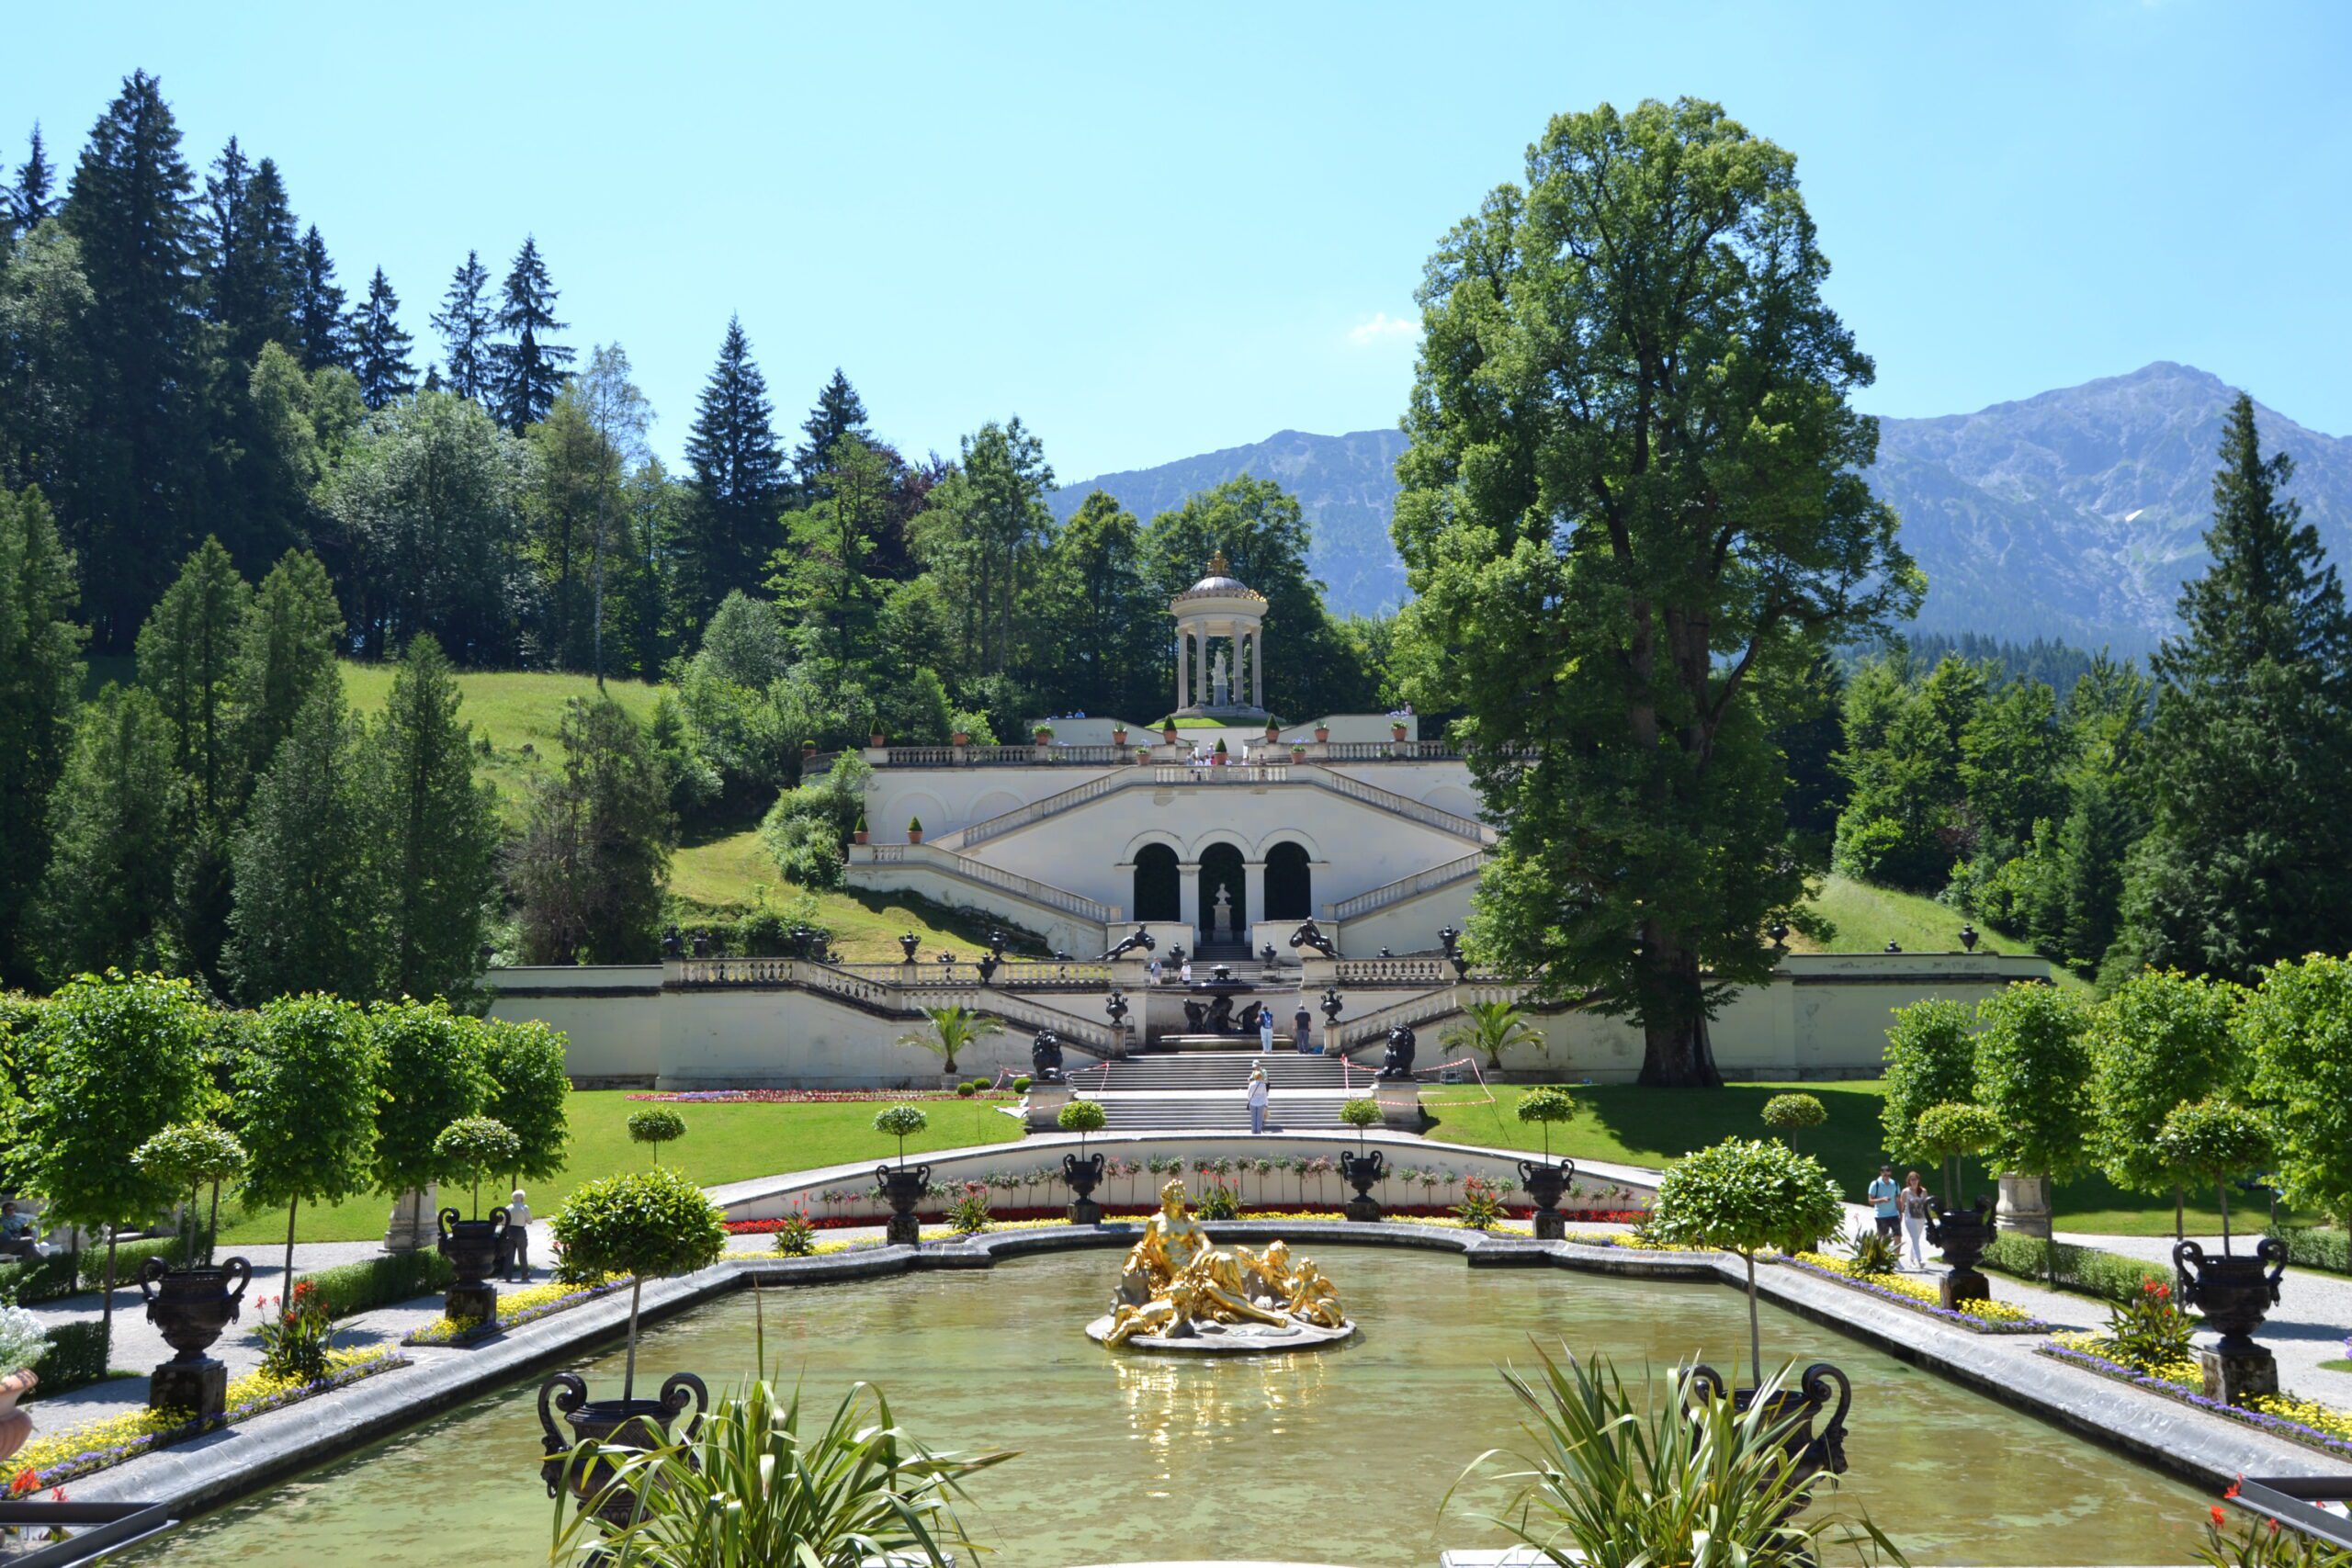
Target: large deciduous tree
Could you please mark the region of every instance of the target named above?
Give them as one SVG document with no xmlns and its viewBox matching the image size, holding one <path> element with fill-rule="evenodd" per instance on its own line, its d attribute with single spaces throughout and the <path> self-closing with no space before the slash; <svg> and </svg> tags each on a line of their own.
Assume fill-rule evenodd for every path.
<svg viewBox="0 0 2352 1568">
<path fill-rule="evenodd" d="M 1718 1084 L 1705 1024 L 1730 987 L 1762 980 L 1774 960 L 1761 931 L 1804 900 L 1810 858 L 1782 808 L 1785 765 L 1769 720 L 1792 716 L 1768 692 L 1803 688 L 1816 657 L 1915 610 L 1923 583 L 1896 541 L 1896 517 L 1866 486 L 1877 427 L 1848 403 L 1874 370 L 1819 292 L 1828 269 L 1796 185 L 1793 157 L 1704 103 L 1687 100 L 1556 117 L 1528 153 L 1526 186 L 1498 186 L 1430 258 L 1421 293 L 1424 326 L 1394 531 L 1418 597 L 1405 633 L 1426 650 L 1416 678 L 1422 705 L 1464 709 L 1458 729 L 1502 839 L 1480 892 L 1474 929 L 1483 951 L 1541 976 L 1541 989 L 1634 1018 L 1645 1034 L 1644 1083 Z"/>
<path fill-rule="evenodd" d="M 2159 687 L 2153 740 L 2145 752 L 2154 778 L 2153 825 L 2132 858 L 2125 891 L 2126 943 L 2141 963 L 2252 983 L 2265 964 L 2313 952 L 2342 952 L 2348 942 L 2343 891 L 2352 874 L 2352 627 L 2335 570 L 2326 562 L 2317 532 L 2284 493 L 2294 468 L 2286 454 L 2261 455 L 2252 400 L 2241 393 L 2227 420 L 2213 491 L 2215 521 L 2204 536 L 2213 564 L 2181 591 L 2182 636 L 2165 640 L 2152 661 Z"/>
<path fill-rule="evenodd" d="M 572 700 L 560 728 L 564 755 L 560 773 L 537 784 L 509 872 L 526 964 L 640 962 L 650 950 L 674 831 L 664 775 L 637 723 L 612 699 Z"/>
<path fill-rule="evenodd" d="M 288 1206 L 288 1217 L 285 1280 L 291 1280 L 295 1224 L 301 1202 L 334 1204 L 367 1190 L 372 1182 L 379 1103 L 384 1094 L 381 1055 L 365 1015 L 351 1002 L 320 995 L 283 996 L 266 1003 L 232 1070 L 238 1130 L 250 1156 L 244 1193 L 251 1203 Z"/>
</svg>

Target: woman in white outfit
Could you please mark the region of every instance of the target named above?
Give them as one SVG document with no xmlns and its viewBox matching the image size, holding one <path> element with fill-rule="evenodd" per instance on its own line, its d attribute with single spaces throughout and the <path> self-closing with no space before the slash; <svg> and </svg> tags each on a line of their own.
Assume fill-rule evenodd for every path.
<svg viewBox="0 0 2352 1568">
<path fill-rule="evenodd" d="M 1271 1009 L 1261 1006 L 1259 1014 L 1259 1032 L 1261 1054 L 1271 1054 L 1273 1048 L 1274 1024 Z"/>
<path fill-rule="evenodd" d="M 1252 1134 L 1264 1134 L 1270 1090 L 1263 1066 L 1253 1066 L 1248 1089 L 1250 1125 Z"/>
<path fill-rule="evenodd" d="M 1898 1195 L 1898 1204 L 1905 1243 L 1915 1267 L 1924 1272 L 1928 1267 L 1924 1258 L 1925 1233 L 1929 1215 L 1929 1196 L 1917 1170 L 1908 1171 L 1905 1184 Z"/>
</svg>

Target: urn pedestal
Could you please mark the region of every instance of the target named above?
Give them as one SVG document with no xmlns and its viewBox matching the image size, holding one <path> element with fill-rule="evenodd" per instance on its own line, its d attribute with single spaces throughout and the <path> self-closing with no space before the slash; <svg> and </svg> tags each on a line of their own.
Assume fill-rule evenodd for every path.
<svg viewBox="0 0 2352 1568">
<path fill-rule="evenodd" d="M 1958 1310 L 1963 1303 L 1991 1300 L 1989 1283 L 1975 1266 L 1993 1236 L 1996 1226 L 1990 1201 L 1981 1194 L 1973 1209 L 1947 1209 L 1939 1200 L 1930 1199 L 1930 1215 L 1927 1232 L 1929 1242 L 1939 1247 L 1949 1269 L 1939 1282 L 1940 1304 L 1947 1310 Z"/>
<path fill-rule="evenodd" d="M 539 1393 L 537 1410 L 543 1429 L 542 1477 L 550 1498 L 561 1496 L 568 1488 L 583 1508 L 590 1507 L 607 1523 L 627 1527 L 634 1506 L 634 1495 L 612 1485 L 617 1466 L 602 1456 L 573 1463 L 573 1450 L 583 1441 L 642 1453 L 671 1438 L 675 1420 L 692 1405 L 695 1415 L 675 1436 L 691 1438 L 710 1403 L 707 1386 L 692 1373 L 674 1373 L 662 1384 L 658 1398 L 589 1401 L 585 1382 L 575 1373 L 559 1372 L 547 1379 Z"/>
<path fill-rule="evenodd" d="M 1067 1208 L 1067 1217 L 1073 1225 L 1100 1225 L 1102 1219 L 1102 1207 L 1091 1196 L 1102 1179 L 1104 1168 L 1104 1156 L 1097 1152 L 1081 1160 L 1077 1155 L 1065 1155 L 1063 1162 L 1064 1178 L 1074 1195 L 1074 1200 Z"/>
<path fill-rule="evenodd" d="M 1374 1149 L 1366 1156 L 1342 1152 L 1339 1157 L 1340 1173 L 1353 1190 L 1355 1196 L 1345 1204 L 1344 1213 L 1349 1221 L 1364 1223 L 1377 1222 L 1384 1216 L 1381 1205 L 1370 1196 L 1370 1189 L 1385 1176 L 1385 1154 Z"/>
<path fill-rule="evenodd" d="M 454 1207 L 440 1210 L 438 1250 L 449 1260 L 457 1279 L 445 1296 L 445 1314 L 454 1322 L 475 1323 L 494 1320 L 496 1314 L 496 1286 L 489 1280 L 500 1263 L 510 1217 L 505 1208 L 494 1209 L 487 1220 L 464 1220 Z"/>
<path fill-rule="evenodd" d="M 223 1265 L 172 1269 L 158 1257 L 144 1262 L 136 1279 L 146 1303 L 146 1315 L 176 1354 L 151 1373 L 150 1409 L 194 1412 L 199 1418 L 217 1418 L 224 1413 L 227 1377 L 225 1364 L 205 1354 L 230 1324 L 240 1316 L 243 1291 L 251 1281 L 251 1267 L 243 1258 L 231 1258 Z"/>
<path fill-rule="evenodd" d="M 2004 1174 L 1998 1178 L 2000 1225 L 2012 1232 L 2048 1240 L 2052 1234 L 2049 1178 Z"/>
<path fill-rule="evenodd" d="M 920 1244 L 920 1222 L 914 1210 L 929 1188 L 933 1168 L 927 1164 L 911 1168 L 887 1165 L 876 1168 L 877 1191 L 893 1211 L 885 1226 L 886 1245 L 915 1246 Z"/>
<path fill-rule="evenodd" d="M 1533 1234 L 1537 1239 L 1556 1240 L 1565 1238 L 1565 1220 L 1557 1205 L 1574 1179 L 1576 1169 L 1573 1160 L 1562 1160 L 1556 1164 L 1521 1159 L 1518 1164 L 1524 1188 L 1535 1208 L 1532 1217 Z"/>
<path fill-rule="evenodd" d="M 2278 1370 L 2271 1353 L 2250 1337 L 2279 1299 L 2278 1285 L 2287 1259 L 2287 1245 L 2276 1236 L 2264 1236 L 2252 1256 L 2208 1257 L 2198 1242 L 2184 1239 L 2173 1249 L 2181 1305 L 2198 1308 L 2207 1325 L 2222 1336 L 2213 1347 L 2197 1350 L 2206 1395 L 2236 1406 L 2254 1395 L 2278 1392 Z"/>
</svg>

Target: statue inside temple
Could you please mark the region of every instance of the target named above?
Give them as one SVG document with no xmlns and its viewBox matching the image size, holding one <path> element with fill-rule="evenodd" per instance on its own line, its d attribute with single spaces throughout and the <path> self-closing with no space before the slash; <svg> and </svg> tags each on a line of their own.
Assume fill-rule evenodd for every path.
<svg viewBox="0 0 2352 1568">
<path fill-rule="evenodd" d="M 1211 685 L 1214 706 L 1224 707 L 1231 705 L 1230 678 L 1224 650 L 1220 649 L 1214 657 L 1211 671 Z"/>
<path fill-rule="evenodd" d="M 1310 1259 L 1293 1260 L 1286 1244 L 1277 1238 L 1258 1253 L 1243 1247 L 1216 1248 L 1186 1208 L 1184 1183 L 1171 1179 L 1162 1190 L 1160 1210 L 1147 1222 L 1143 1235 L 1128 1254 L 1108 1325 L 1097 1335 L 1107 1345 L 1119 1345 L 1139 1337 L 1166 1340 L 1193 1339 L 1241 1324 L 1292 1334 L 1301 1329 L 1340 1330 L 1350 1327 L 1335 1288 Z"/>
</svg>

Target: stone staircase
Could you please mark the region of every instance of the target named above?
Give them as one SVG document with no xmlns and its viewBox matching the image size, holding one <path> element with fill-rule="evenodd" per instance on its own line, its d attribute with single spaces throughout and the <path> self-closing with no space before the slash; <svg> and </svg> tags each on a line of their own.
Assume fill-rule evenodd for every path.
<svg viewBox="0 0 2352 1568">
<path fill-rule="evenodd" d="M 1071 1073 L 1074 1093 L 1102 1104 L 1109 1131 L 1247 1131 L 1249 1124 L 1247 1086 L 1252 1067 L 1263 1066 L 1272 1090 L 1268 1131 L 1335 1130 L 1344 1127 L 1338 1112 L 1345 1099 L 1371 1092 L 1371 1077 L 1361 1067 L 1348 1073 L 1338 1057 L 1300 1055 L 1284 1048 L 1271 1054 L 1237 1051 L 1159 1053 L 1101 1064 Z"/>
</svg>

